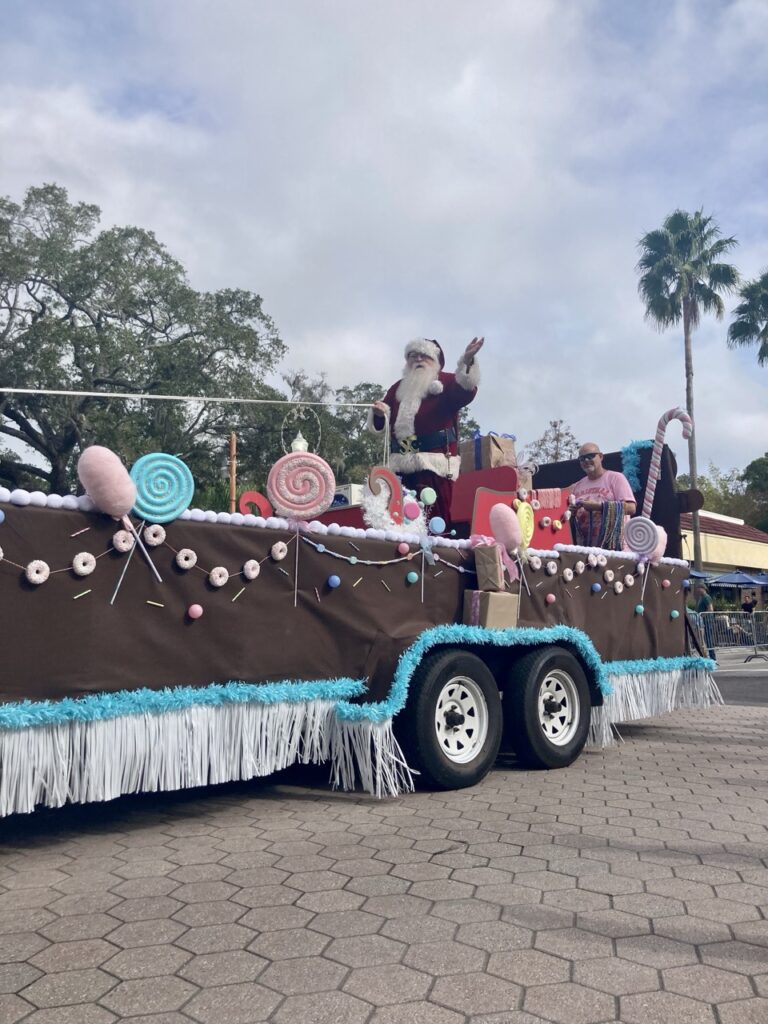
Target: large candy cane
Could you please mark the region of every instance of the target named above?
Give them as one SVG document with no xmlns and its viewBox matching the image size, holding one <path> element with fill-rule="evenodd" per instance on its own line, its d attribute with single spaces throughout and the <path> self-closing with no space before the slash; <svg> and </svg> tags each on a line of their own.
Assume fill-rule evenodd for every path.
<svg viewBox="0 0 768 1024">
<path fill-rule="evenodd" d="M 656 485 L 660 475 L 661 454 L 668 422 L 673 419 L 679 420 L 682 425 L 683 438 L 689 439 L 693 432 L 693 422 L 686 412 L 678 407 L 666 411 L 661 417 L 658 424 L 651 459 L 642 512 L 643 516 L 650 517 L 654 500 Z"/>
</svg>

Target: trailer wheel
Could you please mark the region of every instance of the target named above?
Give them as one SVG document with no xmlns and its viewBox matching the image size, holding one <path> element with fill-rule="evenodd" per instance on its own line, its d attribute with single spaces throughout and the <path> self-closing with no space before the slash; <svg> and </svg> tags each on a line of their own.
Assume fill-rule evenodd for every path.
<svg viewBox="0 0 768 1024">
<path fill-rule="evenodd" d="M 454 789 L 475 785 L 488 773 L 498 753 L 503 727 L 503 717 L 498 686 L 491 672 L 481 659 L 469 652 L 448 650 L 429 655 L 422 661 L 411 682 L 407 704 L 394 721 L 409 764 L 420 773 L 422 782 L 433 789 Z"/>
<path fill-rule="evenodd" d="M 522 763 L 533 768 L 560 768 L 571 764 L 579 755 L 585 744 L 589 729 L 591 706 L 589 686 L 583 668 L 573 654 L 561 647 L 550 646 L 530 651 L 513 664 L 504 691 L 504 712 L 506 732 L 515 753 Z"/>
</svg>

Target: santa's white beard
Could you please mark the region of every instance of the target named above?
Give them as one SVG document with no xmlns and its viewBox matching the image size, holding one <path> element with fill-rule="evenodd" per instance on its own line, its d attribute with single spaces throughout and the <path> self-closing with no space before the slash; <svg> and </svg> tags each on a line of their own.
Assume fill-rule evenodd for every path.
<svg viewBox="0 0 768 1024">
<path fill-rule="evenodd" d="M 396 397 L 399 403 L 398 413 L 394 426 L 394 435 L 399 440 L 415 433 L 414 423 L 416 414 L 423 400 L 430 392 L 430 385 L 437 380 L 440 370 L 437 364 L 420 367 L 411 367 L 406 364 L 403 375 L 396 392 Z"/>
</svg>

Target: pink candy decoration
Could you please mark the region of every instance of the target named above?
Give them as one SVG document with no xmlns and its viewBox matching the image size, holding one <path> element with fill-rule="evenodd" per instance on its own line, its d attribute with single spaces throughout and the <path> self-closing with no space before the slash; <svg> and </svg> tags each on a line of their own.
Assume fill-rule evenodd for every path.
<svg viewBox="0 0 768 1024">
<path fill-rule="evenodd" d="M 318 517 L 331 506 L 336 489 L 335 478 L 330 466 L 320 457 L 308 452 L 292 452 L 280 458 L 271 469 L 267 483 L 267 492 L 277 514 L 295 520 L 308 520 Z"/>
<path fill-rule="evenodd" d="M 652 511 L 656 485 L 660 475 L 660 462 L 667 425 L 672 418 L 681 421 L 683 437 L 687 439 L 691 437 L 693 432 L 693 422 L 686 412 L 679 408 L 673 408 L 664 413 L 659 420 L 654 443 L 642 511 L 642 515 L 650 517 Z"/>
<path fill-rule="evenodd" d="M 545 596 L 545 602 L 549 605 L 553 605 L 556 601 L 556 595 L 550 593 Z"/>
<path fill-rule="evenodd" d="M 118 456 L 106 447 L 94 445 L 85 449 L 79 459 L 77 466 L 77 474 L 86 492 L 100 511 L 119 519 L 128 514 L 135 504 L 137 493 L 136 486 L 129 473 Z"/>
<path fill-rule="evenodd" d="M 410 553 L 410 548 L 408 544 L 402 541 L 398 546 L 397 550 L 400 555 L 406 555 Z"/>
<path fill-rule="evenodd" d="M 670 587 L 671 586 L 671 582 L 670 580 L 665 578 L 661 582 L 661 584 L 662 588 L 666 589 Z"/>
<path fill-rule="evenodd" d="M 272 516 L 273 512 L 272 506 L 266 497 L 259 492 L 253 491 L 246 491 L 238 498 L 238 509 L 241 514 L 254 514 L 262 517 L 266 519 Z"/>
<path fill-rule="evenodd" d="M 386 467 L 378 466 L 371 469 L 368 478 L 368 488 L 374 496 L 380 495 L 383 483 L 389 490 L 389 498 L 387 512 L 393 523 L 402 525 L 403 517 L 403 501 L 402 486 L 398 477 Z"/>
<path fill-rule="evenodd" d="M 417 502 L 411 500 L 406 502 L 403 509 L 404 515 L 411 520 L 415 520 L 419 517 L 421 510 Z"/>
<path fill-rule="evenodd" d="M 203 614 L 204 610 L 202 606 L 198 604 L 191 604 L 187 610 L 187 614 L 190 619 L 195 620 L 199 619 Z"/>
</svg>

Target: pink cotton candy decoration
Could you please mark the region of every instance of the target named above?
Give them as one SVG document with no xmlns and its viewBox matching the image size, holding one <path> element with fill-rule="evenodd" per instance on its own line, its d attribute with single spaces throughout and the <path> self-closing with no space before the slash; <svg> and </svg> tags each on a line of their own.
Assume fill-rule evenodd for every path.
<svg viewBox="0 0 768 1024">
<path fill-rule="evenodd" d="M 95 445 L 85 449 L 79 459 L 77 466 L 77 474 L 86 492 L 100 511 L 119 519 L 128 514 L 135 504 L 137 493 L 136 486 L 119 457 L 108 448 Z"/>
<path fill-rule="evenodd" d="M 492 506 L 489 515 L 489 521 L 494 538 L 508 553 L 513 553 L 521 546 L 523 538 L 520 520 L 511 507 L 501 503 L 498 503 Z"/>
</svg>

